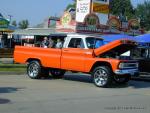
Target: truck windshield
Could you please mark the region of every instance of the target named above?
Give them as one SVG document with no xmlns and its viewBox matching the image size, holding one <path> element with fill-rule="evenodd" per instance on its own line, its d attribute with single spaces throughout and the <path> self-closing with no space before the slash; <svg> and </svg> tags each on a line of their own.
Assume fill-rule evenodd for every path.
<svg viewBox="0 0 150 113">
<path fill-rule="evenodd" d="M 93 37 L 87 37 L 86 40 L 87 47 L 90 49 L 98 48 L 103 45 L 104 45 L 104 43 L 102 39 Z"/>
</svg>

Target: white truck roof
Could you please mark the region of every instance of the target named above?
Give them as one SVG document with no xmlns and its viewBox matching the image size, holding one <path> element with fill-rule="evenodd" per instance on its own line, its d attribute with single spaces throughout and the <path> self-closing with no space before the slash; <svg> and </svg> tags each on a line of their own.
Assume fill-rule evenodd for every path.
<svg viewBox="0 0 150 113">
<path fill-rule="evenodd" d="M 90 37 L 94 37 L 102 39 L 104 39 L 99 36 L 101 35 L 91 34 L 87 34 L 75 33 L 69 33 L 68 32 L 67 37 L 75 37 L 79 38 L 77 37 L 83 38 Z"/>
</svg>

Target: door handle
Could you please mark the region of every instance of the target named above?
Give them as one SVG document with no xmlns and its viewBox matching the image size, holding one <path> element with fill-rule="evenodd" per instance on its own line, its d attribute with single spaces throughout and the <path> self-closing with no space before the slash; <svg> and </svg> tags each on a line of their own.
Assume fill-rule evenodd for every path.
<svg viewBox="0 0 150 113">
<path fill-rule="evenodd" d="M 70 50 L 62 50 L 66 52 Z"/>
</svg>

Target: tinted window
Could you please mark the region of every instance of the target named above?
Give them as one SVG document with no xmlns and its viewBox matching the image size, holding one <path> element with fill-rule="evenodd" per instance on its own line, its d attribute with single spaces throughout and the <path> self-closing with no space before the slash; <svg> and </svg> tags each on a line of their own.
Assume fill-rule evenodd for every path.
<svg viewBox="0 0 150 113">
<path fill-rule="evenodd" d="M 84 44 L 82 39 L 80 38 L 72 38 L 70 41 L 69 45 L 67 46 L 70 48 L 84 48 Z"/>
<path fill-rule="evenodd" d="M 86 43 L 88 48 L 93 49 L 94 48 L 98 48 L 103 45 L 104 45 L 104 44 L 103 40 L 98 38 L 97 38 L 90 37 L 86 38 Z"/>
</svg>

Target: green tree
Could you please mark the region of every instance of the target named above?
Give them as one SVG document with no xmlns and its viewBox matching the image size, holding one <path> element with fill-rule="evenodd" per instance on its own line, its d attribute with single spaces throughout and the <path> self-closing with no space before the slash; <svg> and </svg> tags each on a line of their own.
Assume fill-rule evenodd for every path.
<svg viewBox="0 0 150 113">
<path fill-rule="evenodd" d="M 17 23 L 15 19 L 13 22 L 12 20 L 12 25 L 16 27 L 17 27 Z"/>
<path fill-rule="evenodd" d="M 74 2 L 72 4 L 68 4 L 65 10 L 67 10 L 71 8 L 76 8 L 76 0 L 71 0 Z"/>
<path fill-rule="evenodd" d="M 128 19 L 133 18 L 135 16 L 133 7 L 130 0 L 111 0 L 110 3 L 110 11 L 113 15 L 117 15 L 120 16 L 121 14 L 128 17 Z"/>
<path fill-rule="evenodd" d="M 23 20 L 18 23 L 20 24 L 18 24 L 20 29 L 24 29 L 28 28 L 29 24 L 28 20 Z"/>
<path fill-rule="evenodd" d="M 146 1 L 142 4 L 138 4 L 138 5 L 136 9 L 136 13 L 137 17 L 139 17 L 141 21 L 140 22 L 142 27 L 146 29 L 146 30 L 150 30 L 150 1 Z"/>
</svg>

